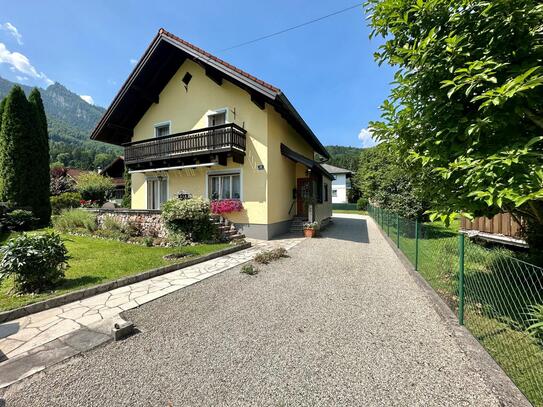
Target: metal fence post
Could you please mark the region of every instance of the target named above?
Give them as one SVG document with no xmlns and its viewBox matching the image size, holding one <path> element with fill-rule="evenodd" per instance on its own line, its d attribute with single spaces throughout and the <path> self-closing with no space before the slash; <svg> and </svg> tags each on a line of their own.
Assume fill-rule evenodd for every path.
<svg viewBox="0 0 543 407">
<path fill-rule="evenodd" d="M 419 253 L 419 224 L 418 219 L 415 219 L 415 263 L 414 265 L 415 271 L 418 271 Z"/>
<path fill-rule="evenodd" d="M 387 235 L 390 236 L 390 214 L 391 213 L 387 212 Z"/>
<path fill-rule="evenodd" d="M 459 235 L 459 288 L 458 293 L 459 297 L 458 318 L 460 325 L 464 325 L 464 264 L 464 259 L 465 239 L 465 235 L 461 233 Z"/>
<path fill-rule="evenodd" d="M 401 216 L 397 215 L 397 247 L 400 248 L 400 217 Z"/>
</svg>

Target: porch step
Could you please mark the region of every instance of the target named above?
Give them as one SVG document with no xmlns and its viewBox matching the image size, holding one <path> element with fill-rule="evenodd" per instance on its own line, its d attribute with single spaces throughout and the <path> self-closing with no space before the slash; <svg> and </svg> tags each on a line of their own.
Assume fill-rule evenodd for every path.
<svg viewBox="0 0 543 407">
<path fill-rule="evenodd" d="M 211 215 L 211 219 L 212 223 L 216 226 L 220 234 L 225 240 L 230 241 L 245 239 L 245 235 L 239 232 L 236 228 L 234 224 L 223 218 L 222 220 L 220 216 Z"/>
<path fill-rule="evenodd" d="M 294 217 L 291 222 L 290 227 L 290 232 L 298 232 L 303 231 L 303 224 L 307 221 L 303 218 L 299 217 Z"/>
</svg>

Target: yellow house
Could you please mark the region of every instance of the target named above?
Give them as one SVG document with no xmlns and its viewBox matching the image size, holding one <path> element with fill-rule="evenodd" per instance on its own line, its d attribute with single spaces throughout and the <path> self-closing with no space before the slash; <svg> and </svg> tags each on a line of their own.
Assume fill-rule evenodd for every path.
<svg viewBox="0 0 543 407">
<path fill-rule="evenodd" d="M 225 215 L 248 237 L 268 239 L 289 230 L 292 220 L 308 219 L 326 223 L 331 216 L 331 185 L 333 178 L 315 158 L 316 154 L 329 159 L 329 154 L 286 97 L 279 89 L 237 68 L 164 30 L 161 28 L 92 133 L 91 139 L 124 146 L 125 163 L 132 177 L 132 209 L 159 209 L 164 201 L 188 194 L 213 199 L 237 199 L 242 201 L 243 210 Z"/>
</svg>

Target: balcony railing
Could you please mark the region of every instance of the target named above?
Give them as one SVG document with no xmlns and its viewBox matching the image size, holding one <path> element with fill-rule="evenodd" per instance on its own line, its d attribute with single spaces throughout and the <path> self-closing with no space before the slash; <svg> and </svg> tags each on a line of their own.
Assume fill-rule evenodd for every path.
<svg viewBox="0 0 543 407">
<path fill-rule="evenodd" d="M 139 141 L 125 144 L 125 161 L 126 165 L 144 162 L 172 159 L 214 153 L 222 153 L 234 152 L 244 154 L 246 147 L 246 130 L 235 124 L 231 123 L 216 126 Z"/>
</svg>

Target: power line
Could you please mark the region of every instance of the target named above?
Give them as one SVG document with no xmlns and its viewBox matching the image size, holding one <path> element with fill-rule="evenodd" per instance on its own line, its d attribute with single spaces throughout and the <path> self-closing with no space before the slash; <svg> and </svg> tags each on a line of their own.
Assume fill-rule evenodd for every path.
<svg viewBox="0 0 543 407">
<path fill-rule="evenodd" d="M 289 28 L 260 37 L 241 43 L 237 44 L 218 51 L 223 52 L 227 51 L 247 45 L 263 40 L 294 30 L 314 23 L 328 18 L 345 12 L 356 8 L 362 6 L 361 2 L 354 5 L 337 11 L 315 19 L 305 22 Z"/>
</svg>

